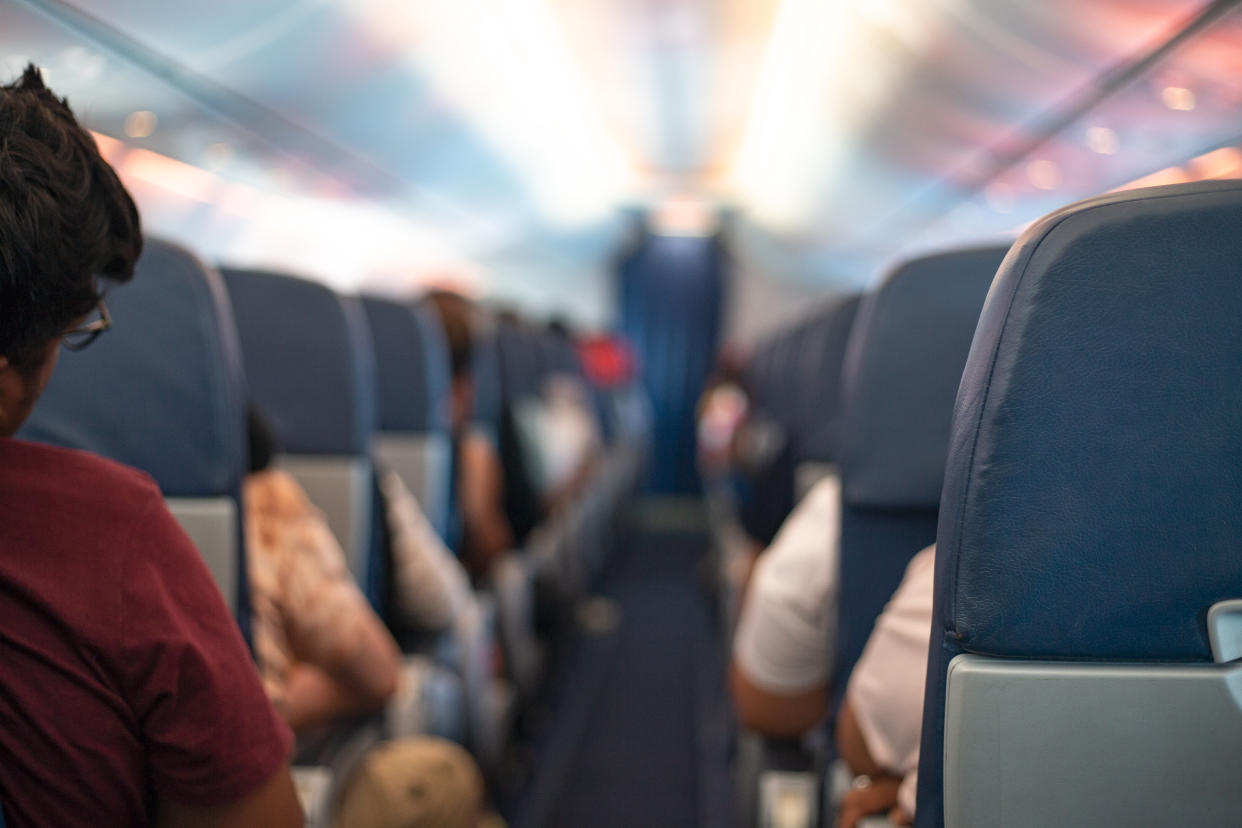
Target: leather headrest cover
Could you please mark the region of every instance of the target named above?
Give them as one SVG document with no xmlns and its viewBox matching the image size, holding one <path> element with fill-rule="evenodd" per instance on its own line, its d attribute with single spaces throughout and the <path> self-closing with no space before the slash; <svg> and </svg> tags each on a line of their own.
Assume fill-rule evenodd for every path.
<svg viewBox="0 0 1242 828">
<path fill-rule="evenodd" d="M 1201 615 L 1216 600 L 1242 597 L 1242 211 L 1242 182 L 1207 182 L 1114 194 L 1082 202 L 1047 216 L 1023 234 L 1003 264 L 987 301 L 964 375 L 957 404 L 939 528 L 938 619 L 967 651 L 1031 657 L 1196 660 L 1210 657 Z"/>
<path fill-rule="evenodd" d="M 996 246 L 951 252 L 915 259 L 900 266 L 864 299 L 850 337 L 844 370 L 841 469 L 844 501 L 850 505 L 870 508 L 935 509 L 940 499 L 953 403 L 984 297 L 1007 248 Z"/>
</svg>

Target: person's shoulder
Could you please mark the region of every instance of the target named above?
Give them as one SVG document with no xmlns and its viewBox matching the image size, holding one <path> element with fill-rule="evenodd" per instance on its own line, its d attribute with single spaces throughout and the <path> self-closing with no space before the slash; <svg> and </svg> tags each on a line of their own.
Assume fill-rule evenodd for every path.
<svg viewBox="0 0 1242 828">
<path fill-rule="evenodd" d="M 278 515 L 289 516 L 305 514 L 311 507 L 309 499 L 301 485 L 293 475 L 286 471 L 274 467 L 246 475 L 244 489 L 247 508 L 260 515 Z"/>
<path fill-rule="evenodd" d="M 840 479 L 836 474 L 828 474 L 817 481 L 808 491 L 804 498 L 807 503 L 819 508 L 829 507 L 835 509 L 839 501 L 841 488 Z"/>
<path fill-rule="evenodd" d="M 58 498 L 66 507 L 96 503 L 106 500 L 112 512 L 130 514 L 147 509 L 153 501 L 161 501 L 162 497 L 156 482 L 144 472 L 90 452 L 13 439 L 0 440 L 0 466 L 32 497 L 46 496 Z"/>
</svg>

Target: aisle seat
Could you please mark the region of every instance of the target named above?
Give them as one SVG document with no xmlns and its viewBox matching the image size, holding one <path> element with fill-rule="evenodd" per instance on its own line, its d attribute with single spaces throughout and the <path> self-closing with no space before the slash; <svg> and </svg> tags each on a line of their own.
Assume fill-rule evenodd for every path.
<svg viewBox="0 0 1242 828">
<path fill-rule="evenodd" d="M 883 607 L 894 592 L 911 557 L 934 541 L 954 399 L 974 330 L 987 290 L 1007 248 L 997 246 L 951 251 L 912 260 L 895 268 L 863 301 L 849 341 L 842 387 L 843 410 L 840 439 L 842 496 L 834 689 L 838 705 L 852 670 Z"/>
<path fill-rule="evenodd" d="M 381 465 L 398 473 L 437 532 L 446 538 L 451 480 L 450 385 L 448 354 L 439 323 L 428 309 L 373 297 L 361 298 L 372 339 L 377 379 L 378 431 L 373 440 L 374 456 Z"/>
<path fill-rule="evenodd" d="M 288 275 L 225 268 L 222 272 L 234 310 L 245 364 L 248 394 L 269 418 L 281 452 L 275 463 L 295 476 L 315 505 L 321 509 L 344 551 L 351 572 L 371 602 L 381 609 L 386 564 L 373 544 L 373 496 L 371 442 L 376 425 L 375 371 L 364 311 L 356 298 L 340 296 L 326 286 Z"/>
<path fill-rule="evenodd" d="M 1242 183 L 1221 181 L 1138 190 L 1093 198 L 1052 213 L 1029 227 L 1002 264 L 982 315 L 958 393 L 938 536 L 935 597 L 916 818 L 919 826 L 1233 825 L 1242 811 L 1242 554 L 1242 235 Z"/>
</svg>

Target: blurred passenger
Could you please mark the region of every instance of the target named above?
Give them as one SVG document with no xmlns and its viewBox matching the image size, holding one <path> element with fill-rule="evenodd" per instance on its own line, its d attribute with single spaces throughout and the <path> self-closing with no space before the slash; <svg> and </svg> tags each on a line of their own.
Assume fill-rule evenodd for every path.
<svg viewBox="0 0 1242 828">
<path fill-rule="evenodd" d="M 456 484 L 463 534 L 460 557 L 474 577 L 484 577 L 491 569 L 492 565 L 514 546 L 514 534 L 504 511 L 505 481 L 495 435 L 476 427 L 473 421 L 476 395 L 473 372 L 475 330 L 473 305 L 464 296 L 446 291 L 436 291 L 425 297 L 428 304 L 437 312 L 448 342 L 451 366 L 451 414 L 457 480 Z"/>
<path fill-rule="evenodd" d="M 749 400 L 744 381 L 744 364 L 732 350 L 726 349 L 719 356 L 716 368 L 706 382 L 696 408 L 697 440 L 696 444 L 701 472 L 710 479 L 719 480 L 726 478 L 735 468 L 738 434 L 747 420 L 749 412 Z"/>
<path fill-rule="evenodd" d="M 312 504 L 296 480 L 286 472 L 269 467 L 275 450 L 270 430 L 254 407 L 249 410 L 250 468 L 244 487 L 247 545 L 255 648 L 265 687 L 290 726 L 299 730 L 350 716 L 382 710 L 397 688 L 399 655 L 396 644 L 353 581 L 341 549 L 321 513 Z"/>
<path fill-rule="evenodd" d="M 862 817 L 885 812 L 897 825 L 909 825 L 914 817 L 925 681 L 932 624 L 935 549 L 934 545 L 919 552 L 908 565 L 902 582 L 880 616 L 849 681 L 836 726 L 837 751 L 857 778 L 841 804 L 838 825 L 842 828 L 853 828 Z"/>
<path fill-rule="evenodd" d="M 61 344 L 81 349 L 110 326 L 99 281 L 128 282 L 143 244 L 136 209 L 127 192 L 65 103 L 45 88 L 36 67 L 29 66 L 17 82 L 0 88 L 0 614 L 5 620 L 0 642 L 0 754 L 0 786 L 7 825 L 105 825 L 300 826 L 303 820 L 287 763 L 292 737 L 267 698 L 239 631 L 200 555 L 165 506 L 160 491 L 149 476 L 93 455 L 10 439 L 34 407 L 57 363 Z"/>
<path fill-rule="evenodd" d="M 797 738 L 820 722 L 827 711 L 836 624 L 840 482 L 835 476 L 820 480 L 807 494 L 779 530 L 771 545 L 759 556 L 745 591 L 735 636 L 730 681 L 735 709 L 743 726 L 774 738 Z"/>
<path fill-rule="evenodd" d="M 603 442 L 598 411 L 583 378 L 565 370 L 555 370 L 545 377 L 538 398 L 515 401 L 514 413 L 526 460 L 525 464 L 537 493 L 542 517 L 565 508 L 580 495 L 594 471 L 601 454 Z M 548 335 L 557 338 L 568 353 L 578 358 L 565 322 L 555 320 L 547 325 Z"/>
<path fill-rule="evenodd" d="M 276 444 L 261 414 L 249 408 L 250 472 L 245 484 L 247 536 L 256 653 L 267 690 L 292 727 L 300 731 L 361 714 L 386 711 L 390 735 L 400 737 L 372 752 L 350 779 L 335 824 L 339 828 L 382 828 L 386 826 L 477 825 L 483 798 L 482 776 L 471 756 L 448 740 L 422 734 L 432 724 L 422 720 L 419 693 L 434 667 L 417 656 L 401 664 L 397 646 L 352 579 L 342 551 L 323 518 L 291 475 L 270 467 Z M 396 540 L 407 552 L 405 564 L 395 561 L 401 593 L 407 586 L 416 589 L 404 606 L 418 620 L 447 627 L 461 602 L 469 599 L 464 573 L 456 578 L 426 539 L 436 535 L 411 502 L 402 502 L 398 493 Z M 400 482 L 388 474 L 385 481 L 390 491 Z M 409 583 L 423 575 L 430 583 Z"/>
</svg>

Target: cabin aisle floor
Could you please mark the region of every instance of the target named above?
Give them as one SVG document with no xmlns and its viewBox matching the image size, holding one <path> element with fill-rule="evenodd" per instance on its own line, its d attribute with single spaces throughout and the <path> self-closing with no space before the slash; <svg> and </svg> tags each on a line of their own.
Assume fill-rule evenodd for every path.
<svg viewBox="0 0 1242 828">
<path fill-rule="evenodd" d="M 701 575 L 709 540 L 704 530 L 680 528 L 638 529 L 620 546 L 598 592 L 617 603 L 618 625 L 586 635 L 570 661 L 568 683 L 573 689 L 556 716 L 555 735 L 543 757 L 548 763 L 537 771 L 545 796 L 521 822 L 524 828 L 579 828 L 596 825 L 600 828 L 720 826 L 726 824 L 727 777 L 724 768 L 727 741 L 724 728 L 723 661 Z"/>
</svg>

